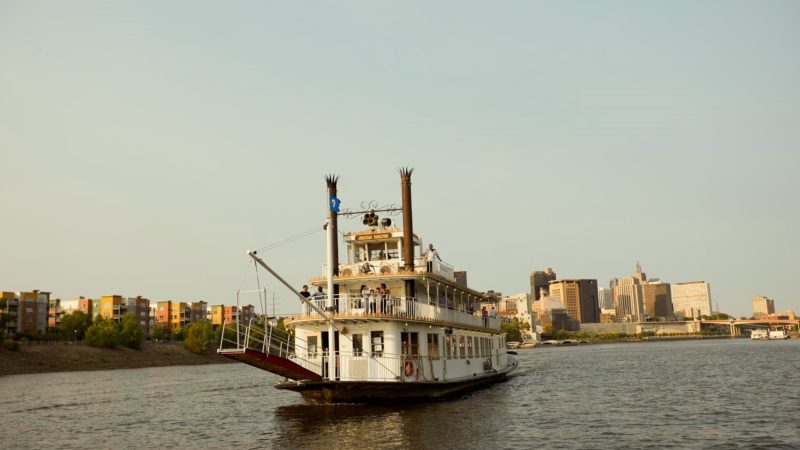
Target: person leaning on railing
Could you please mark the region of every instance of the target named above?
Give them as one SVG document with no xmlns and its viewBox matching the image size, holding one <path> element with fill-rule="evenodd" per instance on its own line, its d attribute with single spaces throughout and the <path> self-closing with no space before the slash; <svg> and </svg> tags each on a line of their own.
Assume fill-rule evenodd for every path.
<svg viewBox="0 0 800 450">
<path fill-rule="evenodd" d="M 438 254 L 437 250 L 434 249 L 433 244 L 429 244 L 429 248 L 424 255 L 426 259 L 426 270 L 429 274 L 433 272 L 433 262 L 437 259 L 440 261 L 442 261 Z"/>
</svg>

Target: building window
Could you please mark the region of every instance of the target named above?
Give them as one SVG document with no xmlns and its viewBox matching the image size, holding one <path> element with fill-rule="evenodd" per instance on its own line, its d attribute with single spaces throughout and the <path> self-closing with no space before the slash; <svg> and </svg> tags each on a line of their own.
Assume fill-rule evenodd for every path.
<svg viewBox="0 0 800 450">
<path fill-rule="evenodd" d="M 371 331 L 371 350 L 372 356 L 376 356 L 378 357 L 382 356 L 383 352 L 384 344 L 384 335 L 383 331 Z"/>
<path fill-rule="evenodd" d="M 363 352 L 363 345 L 362 334 L 352 334 L 353 354 L 355 356 L 362 356 Z"/>
<path fill-rule="evenodd" d="M 439 349 L 439 345 L 438 334 L 429 333 L 427 336 L 427 350 L 428 356 L 432 359 L 440 359 Z"/>
</svg>

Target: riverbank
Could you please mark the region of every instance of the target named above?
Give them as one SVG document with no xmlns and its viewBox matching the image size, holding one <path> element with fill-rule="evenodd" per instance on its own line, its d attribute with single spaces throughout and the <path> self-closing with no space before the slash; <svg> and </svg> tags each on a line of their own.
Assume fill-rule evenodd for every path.
<svg viewBox="0 0 800 450">
<path fill-rule="evenodd" d="M 127 348 L 108 349 L 92 347 L 81 344 L 63 343 L 33 343 L 23 344 L 19 351 L 0 350 L 0 375 L 24 374 L 50 372 L 96 370 L 123 369 L 183 365 L 194 365 L 228 363 L 233 361 L 222 357 L 213 352 L 200 355 L 185 350 L 180 342 L 162 342 L 156 343 L 144 342 L 140 351 Z"/>
</svg>

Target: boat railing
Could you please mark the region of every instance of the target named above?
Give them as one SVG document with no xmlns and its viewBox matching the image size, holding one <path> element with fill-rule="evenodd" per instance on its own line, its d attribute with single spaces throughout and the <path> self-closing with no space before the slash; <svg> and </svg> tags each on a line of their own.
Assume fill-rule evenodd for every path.
<svg viewBox="0 0 800 450">
<path fill-rule="evenodd" d="M 219 350 L 242 350 L 249 349 L 276 357 L 290 360 L 304 368 L 318 374 L 322 373 L 320 361 L 313 357 L 308 356 L 313 354 L 314 350 L 309 348 L 306 342 L 289 332 L 251 318 L 246 325 L 235 321 L 224 323 L 221 334 Z"/>
<path fill-rule="evenodd" d="M 388 259 L 384 260 L 366 260 L 350 263 L 339 264 L 339 278 L 347 278 L 357 276 L 375 276 L 399 274 L 405 273 L 404 263 L 404 259 Z M 438 260 L 433 262 L 431 271 L 427 271 L 427 262 L 424 256 L 414 257 L 414 273 L 420 274 L 431 273 L 438 275 L 449 280 L 454 281 L 454 268 L 449 264 L 443 261 Z M 322 264 L 322 279 L 326 278 L 327 264 Z"/>
<path fill-rule="evenodd" d="M 332 317 L 375 318 L 402 318 L 446 322 L 463 325 L 475 328 L 484 328 L 496 330 L 500 328 L 500 319 L 495 317 L 483 317 L 443 306 L 420 301 L 414 297 L 397 297 L 377 295 L 362 296 L 358 295 L 342 294 L 334 296 L 332 310 L 328 310 L 327 314 Z M 309 304 L 302 304 L 302 317 L 310 317 L 316 318 L 321 317 Z M 318 309 L 327 310 L 327 296 L 310 299 Z"/>
</svg>

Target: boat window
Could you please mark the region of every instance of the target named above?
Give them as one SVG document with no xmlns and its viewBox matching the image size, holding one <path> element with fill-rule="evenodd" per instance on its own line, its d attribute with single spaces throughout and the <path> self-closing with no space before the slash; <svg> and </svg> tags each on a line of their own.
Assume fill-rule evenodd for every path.
<svg viewBox="0 0 800 450">
<path fill-rule="evenodd" d="M 472 358 L 474 357 L 474 347 L 473 343 L 474 341 L 474 337 L 472 336 L 467 336 L 467 357 L 471 359 Z"/>
<path fill-rule="evenodd" d="M 363 347 L 362 334 L 353 334 L 352 337 L 353 351 L 353 355 L 356 356 L 362 356 L 363 352 Z"/>
<path fill-rule="evenodd" d="M 440 359 L 438 334 L 429 333 L 427 336 L 427 348 L 428 356 L 432 359 Z"/>
<path fill-rule="evenodd" d="M 419 349 L 418 332 L 401 332 L 402 351 L 402 355 L 407 357 L 410 356 L 417 356 L 419 353 Z"/>
<path fill-rule="evenodd" d="M 458 335 L 459 358 L 463 360 L 466 356 L 465 340 L 465 336 L 463 335 Z"/>
<path fill-rule="evenodd" d="M 316 336 L 308 336 L 307 339 L 307 351 L 309 356 L 311 357 L 315 357 L 317 356 L 318 346 L 318 337 Z"/>
<path fill-rule="evenodd" d="M 454 341 L 453 336 L 449 334 L 447 334 L 446 333 L 444 342 L 445 346 L 446 356 L 447 359 L 453 359 Z"/>
<path fill-rule="evenodd" d="M 372 356 L 380 357 L 383 353 L 384 339 L 383 331 L 371 331 L 371 350 Z"/>
<path fill-rule="evenodd" d="M 369 260 L 373 261 L 386 259 L 385 250 L 385 245 L 382 243 L 378 243 L 374 244 L 368 244 Z"/>
</svg>

